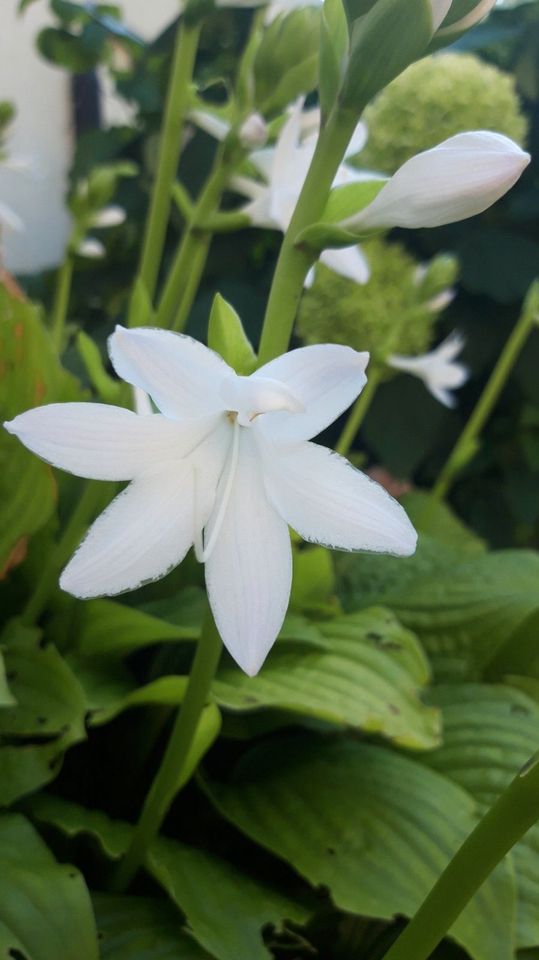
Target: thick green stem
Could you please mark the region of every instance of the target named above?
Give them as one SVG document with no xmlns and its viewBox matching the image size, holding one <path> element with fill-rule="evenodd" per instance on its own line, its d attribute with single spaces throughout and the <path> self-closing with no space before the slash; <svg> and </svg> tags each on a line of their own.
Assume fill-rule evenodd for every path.
<svg viewBox="0 0 539 960">
<path fill-rule="evenodd" d="M 537 302 L 539 289 L 535 283 L 527 297 L 520 318 L 508 339 L 478 402 L 439 476 L 432 491 L 433 498 L 437 500 L 444 499 L 461 468 L 468 462 L 475 451 L 478 438 L 504 387 L 525 342 L 537 321 Z"/>
<path fill-rule="evenodd" d="M 453 925 L 455 921 L 479 888 L 507 853 L 539 818 L 539 755 L 536 755 L 516 777 L 483 818 L 455 855 L 414 917 L 386 955 L 384 960 L 426 960 Z"/>
<path fill-rule="evenodd" d="M 139 276 L 152 300 L 154 295 L 164 244 L 172 197 L 172 189 L 176 176 L 181 148 L 181 138 L 184 120 L 189 106 L 190 91 L 200 32 L 200 25 L 187 25 L 181 20 L 178 30 L 160 139 L 158 163 L 151 201 L 146 224 L 139 268 Z M 131 317 L 130 325 L 134 324 Z"/>
<path fill-rule="evenodd" d="M 265 317 L 260 344 L 259 358 L 261 365 L 287 350 L 293 327 L 306 275 L 312 262 L 309 252 L 295 245 L 296 239 L 301 232 L 320 218 L 324 210 L 331 186 L 357 122 L 357 117 L 335 110 L 330 116 L 326 125 L 321 131 L 311 165 L 289 226 L 283 241 L 275 272 Z"/>
<path fill-rule="evenodd" d="M 181 777 L 183 767 L 197 729 L 202 712 L 208 700 L 209 693 L 219 660 L 222 644 L 212 617 L 209 611 L 197 648 L 185 696 L 179 711 L 160 766 L 145 801 L 141 816 L 134 832 L 128 851 L 118 867 L 112 886 L 119 893 L 127 888 L 143 863 L 148 849 L 158 833 L 176 794 Z"/>
<path fill-rule="evenodd" d="M 336 447 L 336 451 L 343 456 L 347 456 L 351 448 L 366 414 L 369 409 L 381 380 L 381 370 L 375 367 L 369 372 L 367 382 L 351 411 L 346 422 Z"/>
<path fill-rule="evenodd" d="M 21 615 L 22 622 L 29 626 L 36 622 L 47 605 L 48 600 L 55 587 L 59 575 L 63 567 L 83 537 L 90 522 L 103 506 L 109 495 L 109 488 L 102 483 L 90 481 L 86 485 L 61 537 L 50 555 L 47 563 L 43 568 L 32 593 Z"/>
<path fill-rule="evenodd" d="M 58 355 L 62 352 L 69 301 L 71 290 L 73 271 L 73 259 L 72 254 L 68 253 L 64 262 L 57 271 L 54 297 L 51 315 L 51 327 L 53 343 Z"/>
<path fill-rule="evenodd" d="M 156 316 L 156 325 L 160 327 L 171 327 L 179 332 L 184 329 L 204 268 L 211 240 L 211 233 L 205 230 L 199 230 L 197 226 L 217 210 L 229 177 L 231 160 L 227 144 L 222 144 L 217 150 L 212 170 L 196 204 L 175 257 L 160 300 Z"/>
</svg>

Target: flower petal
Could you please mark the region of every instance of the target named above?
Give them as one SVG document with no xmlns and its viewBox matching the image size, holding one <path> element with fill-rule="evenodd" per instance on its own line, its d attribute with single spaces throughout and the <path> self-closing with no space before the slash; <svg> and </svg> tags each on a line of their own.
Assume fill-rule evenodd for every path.
<svg viewBox="0 0 539 960">
<path fill-rule="evenodd" d="M 97 519 L 61 576 L 60 587 L 80 598 L 117 594 L 162 577 L 181 561 L 193 542 L 197 525 L 201 529 L 206 523 L 215 503 L 215 496 L 231 436 L 229 425 L 223 425 L 212 433 L 191 457 L 147 472 L 132 482 Z"/>
<path fill-rule="evenodd" d="M 235 479 L 222 526 L 213 551 L 206 563 L 206 580 L 209 598 L 217 627 L 227 649 L 243 670 L 251 676 L 258 672 L 282 625 L 289 600 L 292 572 L 290 539 L 287 525 L 270 505 L 264 489 L 259 458 L 251 430 L 241 430 L 238 464 Z"/>
<path fill-rule="evenodd" d="M 304 407 L 306 412 L 272 412 L 258 418 L 254 425 L 256 429 L 270 434 L 277 442 L 288 442 L 309 439 L 322 431 L 340 415 L 357 397 L 366 382 L 365 370 L 369 359 L 369 353 L 360 353 L 347 346 L 328 344 L 316 344 L 291 351 L 266 364 L 253 374 L 283 382 Z"/>
<path fill-rule="evenodd" d="M 29 449 L 53 465 L 82 477 L 104 480 L 130 480 L 159 461 L 175 461 L 187 455 L 218 423 L 218 415 L 202 418 L 187 424 L 181 424 L 157 414 L 143 417 L 126 409 L 99 403 L 58 403 L 30 409 L 5 425 L 7 430 L 18 437 Z"/>
<path fill-rule="evenodd" d="M 344 225 L 372 229 L 383 227 L 403 227 L 407 228 L 434 227 L 459 221 L 483 212 L 512 187 L 530 161 L 529 155 L 510 139 L 500 134 L 479 131 L 459 134 L 450 138 L 434 148 L 416 155 L 400 167 L 375 198 L 363 211 L 344 221 Z"/>
<path fill-rule="evenodd" d="M 339 249 L 330 249 L 323 251 L 320 257 L 320 261 L 336 273 L 359 284 L 363 284 L 367 283 L 370 277 L 370 268 L 367 259 L 359 246 Z"/>
<path fill-rule="evenodd" d="M 109 351 L 115 370 L 122 379 L 146 391 L 165 415 L 177 419 L 198 417 L 224 410 L 218 392 L 221 379 L 232 371 L 220 356 L 192 338 L 165 330 L 141 327 L 129 330 L 117 326 L 115 333 L 109 339 Z"/>
<path fill-rule="evenodd" d="M 409 557 L 415 551 L 417 535 L 403 508 L 384 488 L 356 469 L 346 460 L 324 447 L 309 443 L 303 443 L 293 448 L 273 452 L 271 456 L 265 455 L 265 482 L 269 498 L 284 520 L 300 534 L 304 539 L 347 550 L 365 550 Z"/>
</svg>

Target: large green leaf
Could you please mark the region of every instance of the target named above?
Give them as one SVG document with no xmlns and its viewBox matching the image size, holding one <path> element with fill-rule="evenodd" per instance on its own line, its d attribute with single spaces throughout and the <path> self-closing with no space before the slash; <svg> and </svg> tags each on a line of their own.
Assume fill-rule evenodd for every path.
<svg viewBox="0 0 539 960">
<path fill-rule="evenodd" d="M 360 572 L 350 597 L 363 606 L 376 602 L 390 607 L 402 623 L 418 635 L 441 678 L 476 679 L 500 650 L 539 608 L 539 553 L 522 550 L 504 550 L 463 559 L 457 552 L 436 547 L 432 567 L 425 563 L 425 550 L 411 561 L 380 558 L 381 564 L 360 561 L 355 569 Z M 403 565 L 401 569 L 394 567 L 395 562 Z M 361 569 L 367 575 L 362 578 Z"/>
<path fill-rule="evenodd" d="M 0 421 L 9 420 L 24 410 L 42 403 L 71 398 L 77 395 L 76 383 L 60 366 L 38 310 L 32 305 L 10 295 L 6 288 L 0 284 L 0 344 L 2 361 L 0 365 Z M 50 517 L 56 502 L 56 486 L 51 468 L 25 449 L 19 441 L 2 429 L 0 436 L 0 572 L 6 573 L 23 546 L 26 538 L 42 527 Z"/>
<path fill-rule="evenodd" d="M 401 626 L 387 610 L 374 609 L 317 625 L 326 643 L 325 649 L 276 645 L 259 676 L 250 679 L 231 665 L 221 669 L 213 687 L 214 696 L 221 706 L 236 710 L 278 708 L 295 713 L 382 734 L 400 744 L 418 748 L 430 748 L 439 741 L 438 713 L 423 705 L 419 693 L 429 680 L 428 664 L 415 637 Z"/>
<path fill-rule="evenodd" d="M 305 922 L 309 914 L 305 907 L 257 879 L 248 875 L 227 861 L 194 847 L 161 837 L 154 842 L 147 856 L 146 867 L 185 915 L 196 940 L 219 960 L 267 960 L 269 955 L 262 941 L 261 930 L 267 923 L 280 927 L 284 919 Z M 33 799 L 30 810 L 37 819 L 48 823 L 71 836 L 86 832 L 94 837 L 108 856 L 117 859 L 126 849 L 133 830 L 126 822 L 114 821 L 99 811 L 90 810 L 49 795 Z"/>
<path fill-rule="evenodd" d="M 241 831 L 285 860 L 314 885 L 327 887 L 338 908 L 365 916 L 384 918 L 413 914 L 458 847 L 475 826 L 479 806 L 466 791 L 416 761 L 385 749 L 337 737 L 307 735 L 267 742 L 249 752 L 241 760 L 228 783 L 212 783 L 207 788 L 218 807 Z M 455 924 L 451 934 L 476 960 L 513 960 L 512 932 L 515 907 L 514 877 L 509 865 L 504 863 L 494 872 Z"/>
<path fill-rule="evenodd" d="M 79 682 L 53 645 L 41 646 L 41 631 L 24 628 L 15 623 L 9 625 L 1 638 L 5 649 L 6 673 L 15 704 L 0 710 L 0 806 L 6 806 L 52 780 L 58 772 L 64 752 L 73 744 L 85 738 L 86 699 Z"/>
<path fill-rule="evenodd" d="M 475 797 L 482 809 L 487 809 L 539 746 L 539 706 L 523 693 L 509 687 L 468 684 L 446 686 L 433 690 L 434 700 L 442 709 L 444 724 L 444 742 L 439 749 L 425 756 L 425 762 L 432 768 L 448 776 Z M 518 946 L 539 946 L 539 825 L 535 825 L 514 849 L 518 896 L 517 915 Z"/>
<path fill-rule="evenodd" d="M 17 960 L 98 960 L 99 950 L 90 900 L 83 878 L 73 867 L 58 865 L 45 845 L 28 821 L 20 815 L 4 814 L 0 819 L 0 955 Z"/>
<path fill-rule="evenodd" d="M 209 956 L 184 930 L 177 913 L 169 903 L 160 900 L 138 897 L 119 897 L 100 894 L 93 897 L 99 934 L 102 960 L 209 960 Z"/>
<path fill-rule="evenodd" d="M 160 642 L 197 638 L 200 630 L 189 623 L 183 627 L 167 620 L 111 600 L 93 600 L 80 606 L 77 638 L 80 651 L 88 655 L 104 655 L 123 656 L 140 648 Z M 177 604 L 181 612 L 181 593 L 177 600 Z"/>
</svg>

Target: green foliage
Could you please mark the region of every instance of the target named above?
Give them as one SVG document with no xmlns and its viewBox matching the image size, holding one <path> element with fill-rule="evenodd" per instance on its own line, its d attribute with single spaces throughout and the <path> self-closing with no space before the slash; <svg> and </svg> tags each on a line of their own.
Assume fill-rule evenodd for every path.
<svg viewBox="0 0 539 960">
<path fill-rule="evenodd" d="M 256 109 L 264 116 L 270 116 L 280 112 L 292 101 L 316 87 L 318 67 L 318 50 L 320 31 L 320 12 L 313 7 L 305 7 L 279 16 L 266 30 L 256 53 L 253 66 L 255 89 L 254 101 Z"/>
<path fill-rule="evenodd" d="M 71 866 L 59 865 L 28 821 L 19 814 L 3 814 L 0 818 L 0 949 L 5 957 L 38 960 L 98 960 L 99 950 L 89 895 L 81 874 Z"/>
<path fill-rule="evenodd" d="M 207 789 L 221 812 L 252 839 L 293 865 L 312 885 L 327 887 L 335 904 L 345 911 L 390 920 L 395 914 L 412 915 L 459 844 L 474 826 L 479 809 L 468 793 L 440 774 L 433 773 L 416 761 L 374 746 L 336 738 L 292 736 L 259 745 L 242 758 L 228 783 L 209 782 Z M 456 923 L 451 935 L 477 960 L 509 960 L 512 955 L 511 927 L 515 904 L 514 881 L 508 865 L 499 866 Z"/>
<path fill-rule="evenodd" d="M 170 904 L 165 901 L 138 896 L 122 897 L 103 894 L 93 896 L 93 901 L 100 938 L 101 960 L 209 960 L 209 954 L 202 950 L 184 929 L 182 922 Z"/>
<path fill-rule="evenodd" d="M 346 12 L 341 0 L 326 0 L 323 6 L 321 24 L 319 68 L 319 92 L 322 114 L 327 117 L 336 101 L 344 75 L 349 47 L 349 33 Z"/>
<path fill-rule="evenodd" d="M 469 130 L 490 130 L 502 133 L 523 145 L 527 137 L 527 121 L 522 111 L 514 78 L 471 54 L 444 53 L 415 63 L 383 91 L 367 109 L 364 118 L 369 130 L 368 142 L 357 160 L 361 166 L 391 174 L 415 154 L 432 147 L 455 134 Z"/>
<path fill-rule="evenodd" d="M 226 361 L 238 374 L 245 375 L 252 373 L 256 365 L 256 356 L 251 344 L 246 335 L 240 318 L 236 311 L 217 293 L 210 313 L 208 333 L 208 346 L 222 356 Z"/>
</svg>

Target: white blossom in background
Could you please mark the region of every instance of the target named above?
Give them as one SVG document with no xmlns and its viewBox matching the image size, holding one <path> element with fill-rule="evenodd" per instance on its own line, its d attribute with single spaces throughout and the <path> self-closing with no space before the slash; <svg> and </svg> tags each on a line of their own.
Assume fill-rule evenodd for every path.
<svg viewBox="0 0 539 960">
<path fill-rule="evenodd" d="M 125 222 L 126 216 L 126 212 L 124 208 L 118 205 L 111 204 L 103 208 L 96 213 L 92 219 L 91 225 L 97 228 L 108 229 L 120 225 Z"/>
<path fill-rule="evenodd" d="M 404 510 L 384 489 L 327 448 L 309 442 L 339 416 L 357 397 L 365 383 L 368 355 L 340 345 L 316 345 L 294 350 L 264 365 L 249 377 L 238 376 L 216 353 L 188 337 L 161 329 L 118 329 L 108 342 L 112 362 L 120 377 L 149 395 L 160 412 L 150 416 L 99 403 L 54 404 L 29 410 L 5 425 L 30 449 L 54 465 L 85 478 L 131 482 L 95 522 L 60 578 L 65 591 L 82 598 L 119 594 L 165 575 L 182 560 L 192 543 L 205 568 L 209 600 L 222 640 L 241 667 L 251 675 L 259 670 L 283 623 L 291 590 L 292 560 L 289 525 L 307 540 L 347 550 L 366 550 L 406 556 L 415 552 L 416 534 Z"/>
<path fill-rule="evenodd" d="M 441 403 L 448 407 L 455 407 L 456 399 L 452 391 L 462 387 L 469 377 L 469 372 L 466 366 L 456 360 L 464 346 L 464 339 L 459 333 L 454 332 L 432 351 L 426 354 L 418 356 L 411 356 L 391 355 L 386 362 L 394 369 L 411 374 L 421 379 L 430 393 Z"/>
<path fill-rule="evenodd" d="M 281 130 L 276 145 L 252 152 L 249 158 L 262 177 L 263 181 L 243 176 L 233 177 L 232 187 L 251 200 L 242 210 L 255 226 L 286 231 L 307 175 L 314 152 L 319 130 L 319 111 L 302 113 L 302 101 L 297 101 Z M 370 277 L 367 259 L 357 246 L 338 250 L 325 250 L 319 260 L 337 273 L 359 283 L 366 283 Z M 346 163 L 346 158 L 358 153 L 365 144 L 367 133 L 364 124 L 360 123 L 356 129 L 348 148 L 345 158 L 335 177 L 334 186 L 366 179 L 364 175 Z M 308 286 L 312 282 L 313 274 L 311 270 L 306 282 Z"/>
<path fill-rule="evenodd" d="M 106 254 L 106 250 L 103 244 L 97 238 L 91 237 L 87 237 L 79 243 L 76 249 L 76 252 L 78 256 L 89 259 L 102 259 Z"/>
<path fill-rule="evenodd" d="M 341 226 L 364 231 L 395 227 L 412 228 L 435 227 L 459 221 L 481 213 L 503 196 L 517 181 L 530 161 L 530 156 L 509 138 L 501 134 L 484 131 L 457 134 L 433 148 L 418 154 L 405 162 L 385 184 L 373 201 L 358 213 L 343 220 Z"/>
</svg>

